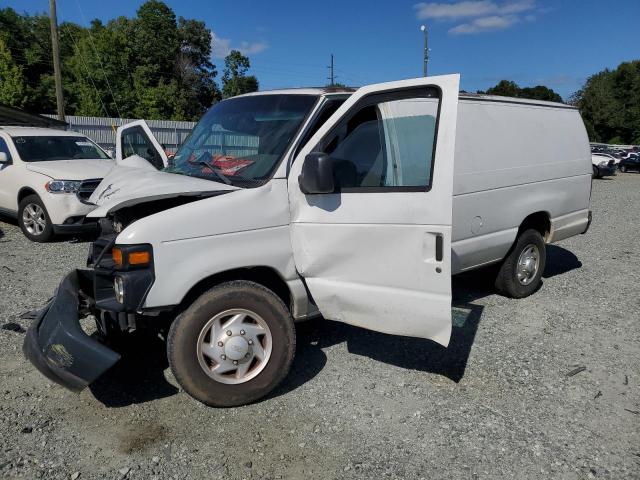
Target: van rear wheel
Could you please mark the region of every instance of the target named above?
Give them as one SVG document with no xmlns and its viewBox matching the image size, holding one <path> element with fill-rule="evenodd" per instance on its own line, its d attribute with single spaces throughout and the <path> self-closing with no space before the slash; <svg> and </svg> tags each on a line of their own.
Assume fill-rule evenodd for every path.
<svg viewBox="0 0 640 480">
<path fill-rule="evenodd" d="M 499 270 L 495 283 L 496 289 L 500 294 L 514 298 L 524 298 L 535 292 L 539 286 L 546 263 L 546 251 L 544 239 L 538 231 L 533 229 L 527 229 L 520 234 L 515 243 L 505 258 Z"/>
<path fill-rule="evenodd" d="M 289 371 L 295 352 L 295 330 L 289 311 L 280 298 L 271 291 L 256 283 L 247 281 L 234 281 L 219 285 L 203 294 L 174 321 L 168 334 L 167 345 L 169 363 L 176 380 L 189 395 L 209 406 L 226 407 L 248 404 L 265 396 L 281 382 Z"/>
</svg>

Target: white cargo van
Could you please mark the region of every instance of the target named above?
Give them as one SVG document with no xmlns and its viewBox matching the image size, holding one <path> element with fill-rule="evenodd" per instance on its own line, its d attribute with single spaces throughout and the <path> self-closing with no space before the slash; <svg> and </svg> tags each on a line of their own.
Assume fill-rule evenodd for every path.
<svg viewBox="0 0 640 480">
<path fill-rule="evenodd" d="M 81 390 L 117 361 L 120 355 L 106 346 L 117 335 L 144 327 L 166 329 L 168 357 L 175 378 L 190 395 L 211 406 L 240 405 L 263 397 L 287 375 L 295 350 L 295 321 L 317 315 L 381 332 L 427 338 L 447 347 L 451 332 L 451 275 L 493 263 L 499 264 L 495 285 L 500 292 L 513 297 L 526 297 L 538 288 L 545 265 L 545 244 L 585 232 L 590 222 L 591 161 L 587 135 L 578 111 L 564 104 L 463 94 L 459 96 L 459 76 L 451 75 L 372 85 L 355 90 L 307 89 L 262 92 L 222 101 L 211 108 L 165 168 L 143 155 L 123 159 L 130 128 L 149 136 L 143 124 L 123 128 L 119 134 L 119 166 L 102 181 L 90 200 L 99 206 L 89 216 L 100 219 L 103 235 L 91 246 L 89 269 L 70 272 L 29 331 L 24 346 L 26 355 L 47 377 L 73 390 Z M 104 342 L 83 334 L 78 319 L 94 314 Z M 158 144 L 150 137 L 141 143 Z"/>
</svg>

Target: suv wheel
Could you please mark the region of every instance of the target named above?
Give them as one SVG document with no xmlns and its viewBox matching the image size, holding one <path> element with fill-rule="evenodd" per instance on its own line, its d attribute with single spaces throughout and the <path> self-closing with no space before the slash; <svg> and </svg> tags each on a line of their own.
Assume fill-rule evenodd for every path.
<svg viewBox="0 0 640 480">
<path fill-rule="evenodd" d="M 626 173 L 627 169 L 628 168 L 624 165 L 623 165 L 619 167 L 620 171 L 624 173 Z"/>
<path fill-rule="evenodd" d="M 53 234 L 53 229 L 50 218 L 46 209 L 39 196 L 34 194 L 26 197 L 19 203 L 18 214 L 18 223 L 23 232 L 26 237 L 35 242 L 46 242 L 52 238 Z"/>
<path fill-rule="evenodd" d="M 600 173 L 598 167 L 595 166 L 595 165 L 591 168 L 593 168 L 592 178 L 600 178 Z"/>
<path fill-rule="evenodd" d="M 546 263 L 546 250 L 544 240 L 539 232 L 533 229 L 528 229 L 521 233 L 501 265 L 495 283 L 496 288 L 500 294 L 514 298 L 524 298 L 535 292 L 539 285 Z"/>
<path fill-rule="evenodd" d="M 234 281 L 219 285 L 205 293 L 175 319 L 169 331 L 167 345 L 169 363 L 176 380 L 189 395 L 209 406 L 222 407 L 237 406 L 253 402 L 265 396 L 277 386 L 288 373 L 295 353 L 295 330 L 289 311 L 280 298 L 271 291 L 256 283 L 247 281 Z"/>
</svg>

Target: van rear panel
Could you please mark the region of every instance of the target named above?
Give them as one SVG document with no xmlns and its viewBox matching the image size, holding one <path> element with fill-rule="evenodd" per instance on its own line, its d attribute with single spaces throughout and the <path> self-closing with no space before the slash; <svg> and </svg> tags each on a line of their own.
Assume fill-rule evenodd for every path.
<svg viewBox="0 0 640 480">
<path fill-rule="evenodd" d="M 478 97 L 461 97 L 458 108 L 454 173 L 453 224 L 453 269 L 454 273 L 501 260 L 515 240 L 520 225 L 527 216 L 537 212 L 545 212 L 550 217 L 552 227 L 547 241 L 554 241 L 581 232 L 587 223 L 591 183 L 591 161 L 587 133 L 578 111 L 572 107 L 548 102 L 538 103 L 527 101 Z"/>
</svg>

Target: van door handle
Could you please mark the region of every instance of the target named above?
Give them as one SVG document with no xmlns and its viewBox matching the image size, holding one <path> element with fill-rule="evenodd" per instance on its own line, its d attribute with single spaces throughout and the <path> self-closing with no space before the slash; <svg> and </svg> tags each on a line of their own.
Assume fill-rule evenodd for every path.
<svg viewBox="0 0 640 480">
<path fill-rule="evenodd" d="M 441 262 L 442 262 L 443 258 L 443 235 L 439 233 L 436 236 L 435 253 L 435 257 L 436 261 Z"/>
</svg>

